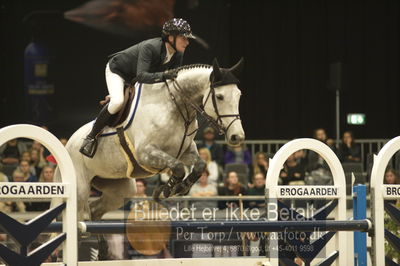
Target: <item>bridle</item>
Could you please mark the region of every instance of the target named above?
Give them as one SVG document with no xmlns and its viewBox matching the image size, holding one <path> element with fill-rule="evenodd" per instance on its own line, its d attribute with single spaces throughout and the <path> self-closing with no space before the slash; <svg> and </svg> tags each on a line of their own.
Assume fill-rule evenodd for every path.
<svg viewBox="0 0 400 266">
<path fill-rule="evenodd" d="M 212 124 L 218 131 L 220 136 L 221 135 L 226 134 L 231 126 L 236 120 L 240 120 L 240 114 L 225 114 L 221 115 L 218 108 L 215 90 L 215 87 L 211 85 L 210 90 L 202 106 L 203 113 L 202 114 L 205 119 Z M 215 119 L 206 113 L 204 109 L 207 103 L 210 98 L 212 99 L 212 103 L 213 105 L 214 111 L 216 114 L 217 118 Z M 227 117 L 234 117 L 227 127 L 225 128 L 222 123 L 222 118 L 226 118 Z"/>
<path fill-rule="evenodd" d="M 205 101 L 200 105 L 195 104 L 189 96 L 185 93 L 180 85 L 176 79 L 173 79 L 172 82 L 174 88 L 184 99 L 184 107 L 186 111 L 186 116 L 177 102 L 175 97 L 171 90 L 167 81 L 165 83 L 169 93 L 172 100 L 175 104 L 180 114 L 185 122 L 185 131 L 184 136 L 181 143 L 177 157 L 178 158 L 182 150 L 185 138 L 190 136 L 197 132 L 198 128 L 192 132 L 188 134 L 188 130 L 190 125 L 196 118 L 196 116 L 190 117 L 188 105 L 199 113 L 209 123 L 218 130 L 219 136 L 227 133 L 229 129 L 236 120 L 240 120 L 240 114 L 220 114 L 218 108 L 215 90 L 215 86 L 211 83 L 210 90 Z M 210 98 L 212 99 L 213 108 L 217 117 L 215 120 L 213 117 L 206 113 L 205 109 L 204 109 L 207 103 Z M 222 123 L 222 119 L 227 117 L 233 117 L 232 121 L 231 121 L 227 127 L 224 127 Z"/>
<path fill-rule="evenodd" d="M 218 107 L 215 90 L 215 86 L 211 86 L 208 94 L 203 104 L 199 106 L 194 103 L 183 91 L 180 85 L 176 79 L 172 80 L 174 88 L 185 100 L 185 107 L 186 109 L 186 104 L 190 105 L 194 109 L 204 118 L 218 130 L 219 136 L 227 133 L 229 129 L 236 120 L 240 120 L 240 114 L 220 114 Z M 210 98 L 212 99 L 213 108 L 217 118 L 215 119 L 210 115 L 206 113 L 205 109 L 204 109 L 207 103 Z M 222 118 L 226 118 L 229 117 L 233 117 L 232 121 L 231 121 L 227 127 L 224 127 L 222 123 Z M 170 90 L 168 82 L 165 82 L 172 99 L 178 107 L 178 105 L 176 101 L 175 98 Z M 186 122 L 187 118 L 183 116 L 183 112 L 180 111 L 181 114 Z"/>
</svg>

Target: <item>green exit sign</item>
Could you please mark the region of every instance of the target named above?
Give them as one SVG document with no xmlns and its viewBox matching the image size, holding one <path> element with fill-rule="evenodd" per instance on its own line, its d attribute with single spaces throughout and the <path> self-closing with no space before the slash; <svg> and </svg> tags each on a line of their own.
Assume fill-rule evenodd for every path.
<svg viewBox="0 0 400 266">
<path fill-rule="evenodd" d="M 366 115 L 361 113 L 350 113 L 352 114 L 347 114 L 347 123 L 351 125 L 365 125 L 366 123 Z"/>
</svg>

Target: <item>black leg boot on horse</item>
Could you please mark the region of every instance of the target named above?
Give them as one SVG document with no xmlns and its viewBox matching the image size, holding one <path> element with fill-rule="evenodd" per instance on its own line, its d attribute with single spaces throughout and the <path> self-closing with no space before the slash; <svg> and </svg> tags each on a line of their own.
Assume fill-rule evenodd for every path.
<svg viewBox="0 0 400 266">
<path fill-rule="evenodd" d="M 90 133 L 86 136 L 80 149 L 80 152 L 86 156 L 92 159 L 96 152 L 97 148 L 97 138 L 109 121 L 111 116 L 112 116 L 107 109 L 108 105 L 107 105 L 103 107 L 94 123 L 93 127 Z"/>
<path fill-rule="evenodd" d="M 172 174 L 168 181 L 165 185 L 157 187 L 153 192 L 153 199 L 158 202 L 160 202 L 160 196 L 162 192 L 164 196 L 166 198 L 167 198 L 174 194 L 170 194 L 178 184 L 182 183 L 183 179 L 185 175 L 185 168 L 183 164 L 184 163 L 177 163 L 175 166 L 171 167 Z"/>
<path fill-rule="evenodd" d="M 197 181 L 201 176 L 207 166 L 205 162 L 204 161 L 199 159 L 195 164 L 193 169 L 191 173 L 181 182 L 176 185 L 173 189 L 171 193 L 170 194 L 183 196 L 188 194 L 191 188 Z"/>
</svg>

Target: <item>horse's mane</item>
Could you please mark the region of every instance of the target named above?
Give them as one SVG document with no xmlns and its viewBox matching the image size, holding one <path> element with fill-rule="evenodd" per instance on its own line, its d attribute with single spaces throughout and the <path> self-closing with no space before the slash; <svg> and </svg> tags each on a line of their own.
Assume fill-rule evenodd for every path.
<svg viewBox="0 0 400 266">
<path fill-rule="evenodd" d="M 212 66 L 207 64 L 189 64 L 191 65 L 187 65 L 181 66 L 175 69 L 179 72 L 178 73 L 183 70 L 189 70 L 197 68 L 204 68 L 209 69 L 207 68 L 212 68 Z"/>
</svg>

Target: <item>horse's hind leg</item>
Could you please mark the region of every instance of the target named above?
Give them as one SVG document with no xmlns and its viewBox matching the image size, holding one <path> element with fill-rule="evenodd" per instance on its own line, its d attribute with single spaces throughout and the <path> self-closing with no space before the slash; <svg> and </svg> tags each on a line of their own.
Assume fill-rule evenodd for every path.
<svg viewBox="0 0 400 266">
<path fill-rule="evenodd" d="M 110 179 L 95 177 L 92 181 L 92 185 L 97 189 L 102 192 L 102 196 L 98 199 L 90 203 L 91 219 L 95 221 L 100 219 L 106 212 L 118 209 L 124 205 L 124 199 L 133 197 L 136 192 L 136 184 L 135 180 L 130 178 Z"/>
<path fill-rule="evenodd" d="M 180 161 L 157 148 L 152 145 L 148 145 L 143 148 L 139 148 L 137 151 L 138 157 L 138 162 L 143 165 L 162 170 L 168 168 L 170 168 L 172 172 L 172 176 L 168 181 L 166 185 L 159 187 L 154 191 L 153 196 L 154 200 L 158 200 L 162 191 L 165 197 L 169 197 L 173 189 L 177 184 L 181 183 L 185 175 L 185 165 Z"/>
<path fill-rule="evenodd" d="M 130 198 L 135 194 L 136 190 L 136 184 L 134 180 L 129 178 L 113 179 L 107 179 L 96 177 L 93 179 L 91 184 L 97 189 L 102 192 L 102 196 L 94 201 L 90 203 L 91 220 L 96 221 L 100 220 L 105 213 L 109 211 L 115 210 L 123 206 L 125 198 Z M 109 255 L 109 250 L 107 242 L 104 235 L 98 235 L 98 260 L 104 260 L 108 259 Z"/>
<path fill-rule="evenodd" d="M 77 187 L 77 220 L 82 221 L 89 218 L 89 207 L 87 203 L 89 198 L 90 190 L 90 184 L 89 186 L 91 176 L 84 169 L 80 169 L 80 166 L 75 162 L 74 164 L 75 168 Z M 62 179 L 59 167 L 57 167 L 55 171 L 54 180 L 56 182 L 62 182 Z M 62 200 L 58 198 L 54 198 L 51 202 L 51 209 L 58 205 L 62 203 Z"/>
</svg>

